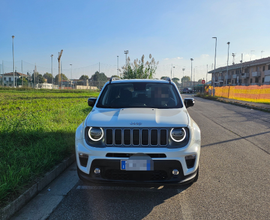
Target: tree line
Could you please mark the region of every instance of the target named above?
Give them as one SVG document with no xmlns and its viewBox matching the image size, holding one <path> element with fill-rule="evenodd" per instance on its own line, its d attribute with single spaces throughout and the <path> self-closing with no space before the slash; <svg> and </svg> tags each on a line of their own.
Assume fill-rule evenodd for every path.
<svg viewBox="0 0 270 220">
<path fill-rule="evenodd" d="M 146 56 L 142 55 L 141 59 L 136 59 L 132 62 L 130 62 L 130 58 L 128 56 L 126 63 L 122 68 L 122 72 L 120 69 L 120 78 L 127 79 L 153 79 L 155 75 L 157 67 L 157 65 L 160 63 L 155 61 L 155 60 L 150 53 L 149 57 L 149 61 L 145 61 L 145 57 Z M 59 75 L 58 74 L 53 78 L 52 74 L 47 72 L 43 75 L 37 72 L 34 72 L 31 77 L 28 72 L 29 79 L 23 78 L 23 84 L 26 85 L 30 81 L 35 84 L 40 83 L 45 83 L 43 82 L 58 84 Z M 80 80 L 85 81 L 90 79 L 92 82 L 107 82 L 107 77 L 105 73 L 96 71 L 91 77 L 91 78 L 87 75 L 81 75 Z M 189 76 L 185 76 L 181 78 L 181 83 L 187 82 L 191 81 Z M 175 77 L 171 80 L 178 86 L 180 86 L 180 78 Z M 68 80 L 68 78 L 65 74 L 61 73 L 61 80 Z M 22 79 L 18 79 L 18 85 L 22 85 Z M 160 78 L 163 79 L 168 76 L 164 76 Z M 198 82 L 202 82 L 201 78 Z"/>
</svg>

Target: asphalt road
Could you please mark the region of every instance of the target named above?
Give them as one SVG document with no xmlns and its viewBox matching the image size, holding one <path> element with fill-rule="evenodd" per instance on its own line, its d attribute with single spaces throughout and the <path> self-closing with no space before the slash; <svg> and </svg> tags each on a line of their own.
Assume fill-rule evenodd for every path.
<svg viewBox="0 0 270 220">
<path fill-rule="evenodd" d="M 139 186 L 119 185 L 85 185 L 79 181 L 76 173 L 75 164 L 71 167 L 60 177 L 16 215 L 13 219 L 47 219 L 51 220 L 60 219 L 185 219 L 270 219 L 270 114 L 264 112 L 199 98 L 195 98 L 196 102 L 194 107 L 188 108 L 190 115 L 197 123 L 201 129 L 202 135 L 202 149 L 200 163 L 200 176 L 198 182 L 191 185 L 177 187 L 173 186 L 151 186 L 145 185 Z"/>
</svg>

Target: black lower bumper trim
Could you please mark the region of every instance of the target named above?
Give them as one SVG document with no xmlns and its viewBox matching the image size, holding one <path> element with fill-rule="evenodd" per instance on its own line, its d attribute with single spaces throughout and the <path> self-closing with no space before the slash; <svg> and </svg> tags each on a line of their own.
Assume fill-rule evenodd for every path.
<svg viewBox="0 0 270 220">
<path fill-rule="evenodd" d="M 99 182 L 122 182 L 129 183 L 127 182 L 134 183 L 177 183 L 181 182 L 184 183 L 185 179 L 187 179 L 195 173 L 185 176 L 183 174 L 183 170 L 180 162 L 173 160 L 153 160 L 154 164 L 154 170 L 150 171 L 130 171 L 120 170 L 120 160 L 114 159 L 109 160 L 105 159 L 97 159 L 92 162 L 91 170 L 90 168 L 90 174 L 83 173 L 78 167 L 78 174 L 80 178 L 84 181 Z M 171 171 L 175 169 L 179 170 L 179 175 L 173 175 Z M 101 170 L 100 174 L 95 174 L 94 171 L 95 168 L 99 168 Z"/>
</svg>

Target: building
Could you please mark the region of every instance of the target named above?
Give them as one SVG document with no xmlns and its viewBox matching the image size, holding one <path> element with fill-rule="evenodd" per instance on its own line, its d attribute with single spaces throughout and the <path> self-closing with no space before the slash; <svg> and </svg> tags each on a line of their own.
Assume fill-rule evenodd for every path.
<svg viewBox="0 0 270 220">
<path fill-rule="evenodd" d="M 13 76 L 13 72 L 9 72 L 11 73 L 6 73 L 2 75 L 3 81 L 4 79 L 3 85 L 6 86 L 13 86 L 13 82 L 14 78 Z M 17 86 L 17 83 L 16 83 L 19 78 L 22 77 L 26 77 L 27 79 L 28 75 L 21 73 L 15 71 L 14 76 L 15 74 L 15 86 Z"/>
<path fill-rule="evenodd" d="M 242 62 L 237 64 L 229 65 L 228 68 L 228 75 L 227 72 L 227 66 L 220 67 L 214 70 L 208 71 L 210 72 L 207 72 L 212 74 L 212 80 L 215 84 L 215 86 L 238 85 L 246 85 L 244 86 L 253 85 L 257 85 L 270 84 L 270 57 L 266 57 L 268 58 L 264 58 L 246 62 Z"/>
</svg>

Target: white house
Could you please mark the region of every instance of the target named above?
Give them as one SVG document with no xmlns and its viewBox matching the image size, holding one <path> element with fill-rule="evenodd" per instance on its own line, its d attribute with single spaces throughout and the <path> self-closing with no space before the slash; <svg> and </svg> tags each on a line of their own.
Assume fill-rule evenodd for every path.
<svg viewBox="0 0 270 220">
<path fill-rule="evenodd" d="M 14 77 L 13 76 L 13 72 L 9 72 L 11 73 L 6 73 L 2 75 L 4 82 L 4 86 L 13 86 Z M 27 79 L 28 75 L 22 73 L 16 72 L 14 73 L 15 77 L 15 86 L 18 86 L 16 85 L 17 79 L 19 79 L 21 77 L 26 77 Z"/>
</svg>

